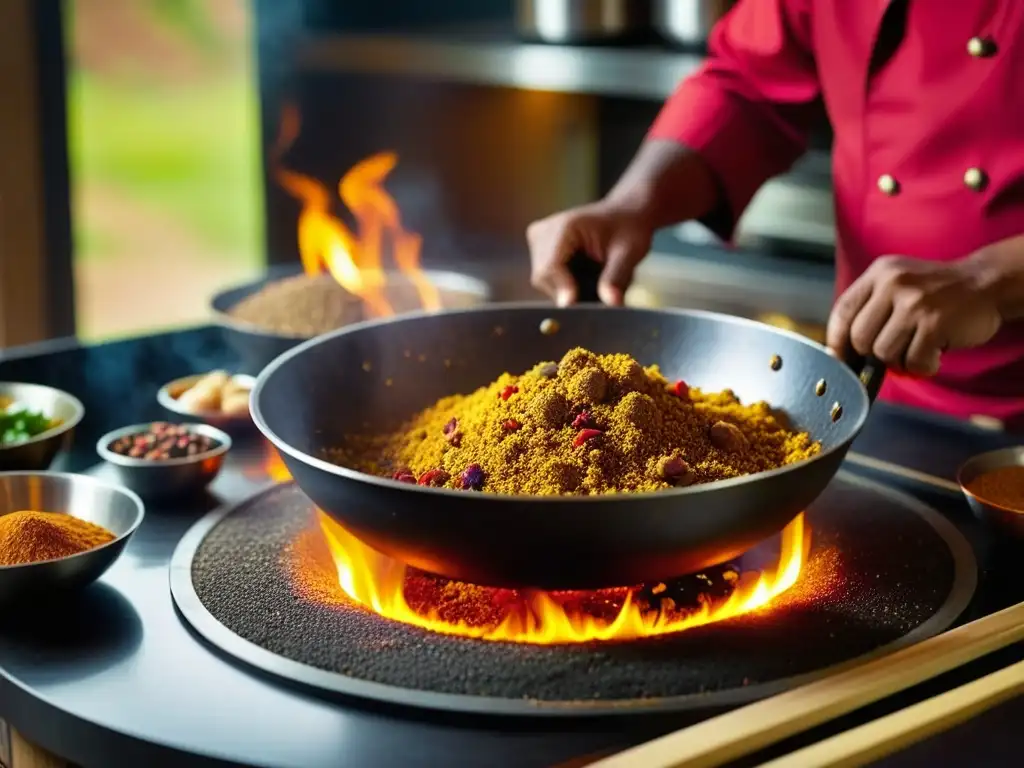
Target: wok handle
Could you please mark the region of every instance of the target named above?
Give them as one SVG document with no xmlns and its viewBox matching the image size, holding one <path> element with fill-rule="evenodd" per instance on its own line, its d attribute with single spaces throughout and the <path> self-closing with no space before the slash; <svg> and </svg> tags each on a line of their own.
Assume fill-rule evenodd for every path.
<svg viewBox="0 0 1024 768">
<path fill-rule="evenodd" d="M 600 303 L 600 298 L 598 292 L 598 284 L 602 269 L 602 265 L 582 252 L 577 252 L 568 260 L 567 267 L 577 285 L 577 303 Z"/>
<path fill-rule="evenodd" d="M 886 367 L 882 362 L 871 356 L 863 356 L 850 349 L 844 356 L 845 362 L 857 375 L 867 392 L 871 405 L 875 402 L 880 391 L 886 374 Z"/>
</svg>

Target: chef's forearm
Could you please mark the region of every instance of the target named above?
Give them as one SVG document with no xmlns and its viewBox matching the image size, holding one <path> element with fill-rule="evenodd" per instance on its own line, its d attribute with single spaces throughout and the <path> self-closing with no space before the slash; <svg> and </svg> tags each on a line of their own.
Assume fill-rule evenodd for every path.
<svg viewBox="0 0 1024 768">
<path fill-rule="evenodd" d="M 978 281 L 980 290 L 989 292 L 995 301 L 1004 320 L 1024 319 L 1024 234 L 994 243 L 981 249 L 968 257 L 967 261 Z"/>
<path fill-rule="evenodd" d="M 628 168 L 606 197 L 610 201 L 637 211 L 654 229 L 705 216 L 719 204 L 720 196 L 718 182 L 711 168 L 698 154 L 674 141 L 648 138 L 642 145 Z"/>
</svg>

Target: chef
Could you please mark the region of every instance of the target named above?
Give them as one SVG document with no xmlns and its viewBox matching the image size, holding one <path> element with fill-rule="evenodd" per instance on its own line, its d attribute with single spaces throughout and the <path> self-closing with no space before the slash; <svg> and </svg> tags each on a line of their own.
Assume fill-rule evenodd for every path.
<svg viewBox="0 0 1024 768">
<path fill-rule="evenodd" d="M 620 305 L 638 262 L 648 253 L 654 229 L 697 218 L 726 240 L 755 192 L 766 180 L 787 170 L 805 150 L 811 121 L 823 102 L 834 130 L 833 163 L 837 229 L 837 297 L 826 329 L 829 348 L 875 355 L 890 367 L 882 398 L 965 418 L 981 414 L 1024 429 L 1024 0 L 742 0 L 712 31 L 707 61 L 666 102 L 626 173 L 603 199 L 535 222 L 528 229 L 533 284 L 564 305 L 575 301 L 575 286 L 564 264 L 579 250 L 603 264 L 598 293 L 605 304 Z"/>
</svg>

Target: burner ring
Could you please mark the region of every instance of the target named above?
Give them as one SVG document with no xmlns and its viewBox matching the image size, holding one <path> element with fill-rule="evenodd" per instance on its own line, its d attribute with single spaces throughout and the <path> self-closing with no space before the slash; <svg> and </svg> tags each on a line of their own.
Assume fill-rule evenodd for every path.
<svg viewBox="0 0 1024 768">
<path fill-rule="evenodd" d="M 184 620 L 204 639 L 225 654 L 263 673 L 324 696 L 363 700 L 395 706 L 470 714 L 535 717 L 592 717 L 706 710 L 734 706 L 770 696 L 929 637 L 950 627 L 969 604 L 977 584 L 977 565 L 971 546 L 953 524 L 929 506 L 904 493 L 843 472 L 808 513 L 814 548 L 815 534 L 822 530 L 828 535 L 830 522 L 821 506 L 836 507 L 830 496 L 869 494 L 886 515 L 899 514 L 905 526 L 913 520 L 919 534 L 927 530 L 946 550 L 939 550 L 953 572 L 943 598 L 934 605 L 914 608 L 924 614 L 907 632 L 867 650 L 817 668 L 748 685 L 728 685 L 722 689 L 663 696 L 558 700 L 419 689 L 332 671 L 276 653 L 239 634 L 224 621 L 238 621 L 222 603 L 207 606 L 196 583 L 197 570 L 211 566 L 201 556 L 203 546 L 221 523 L 259 508 L 259 503 L 285 493 L 299 498 L 302 494 L 291 484 L 270 487 L 240 504 L 214 511 L 197 522 L 181 540 L 171 561 L 170 584 L 173 599 Z M 690 634 L 718 632 L 735 639 L 735 622 L 745 623 L 743 617 L 725 623 L 731 627 L 713 625 L 680 633 L 684 643 Z M 446 637 L 448 641 L 498 646 L 506 644 Z M 676 635 L 658 640 L 631 641 L 630 646 L 673 639 Z M 905 574 L 914 574 L 913 563 L 903 564 Z M 385 622 L 381 617 L 368 616 L 369 620 Z M 861 564 L 862 572 L 875 563 Z M 423 632 L 399 624 L 408 631 Z"/>
</svg>

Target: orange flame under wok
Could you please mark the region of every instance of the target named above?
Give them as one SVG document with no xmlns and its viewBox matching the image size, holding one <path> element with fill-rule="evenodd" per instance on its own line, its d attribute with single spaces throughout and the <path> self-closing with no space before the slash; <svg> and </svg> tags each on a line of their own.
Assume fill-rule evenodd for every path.
<svg viewBox="0 0 1024 768">
<path fill-rule="evenodd" d="M 298 111 L 292 106 L 284 110 L 280 134 L 271 158 L 273 172 L 278 183 L 302 204 L 298 220 L 298 247 L 304 270 L 307 274 L 319 274 L 326 270 L 348 292 L 362 299 L 370 316 L 393 316 L 394 310 L 386 295 L 387 272 L 384 266 L 384 251 L 390 246 L 396 267 L 416 289 L 423 309 L 434 310 L 441 308 L 440 294 L 420 268 L 421 237 L 403 228 L 397 202 L 384 190 L 383 183 L 399 161 L 397 155 L 391 152 L 380 153 L 360 161 L 341 178 L 338 187 L 338 196 L 357 222 L 354 232 L 332 212 L 333 201 L 327 187 L 315 179 L 285 167 L 280 159 L 298 136 L 301 123 Z"/>
<path fill-rule="evenodd" d="M 337 584 L 348 600 L 384 617 L 435 632 L 487 640 L 539 644 L 556 644 L 635 639 L 669 634 L 762 610 L 797 583 L 806 564 L 811 534 L 801 513 L 782 533 L 778 567 L 772 571 L 740 573 L 728 597 L 716 600 L 702 596 L 696 608 L 683 611 L 652 607 L 634 597 L 636 590 L 625 588 L 584 593 L 498 590 L 444 582 L 456 592 L 473 590 L 475 603 L 494 603 L 498 610 L 489 612 L 489 620 L 467 620 L 437 606 L 410 599 L 408 592 L 412 574 L 420 573 L 366 546 L 322 512 L 319 516 L 320 526 L 331 560 L 327 567 L 336 570 Z M 276 454 L 268 463 L 268 473 L 278 482 L 288 479 L 287 470 Z M 597 611 L 581 609 L 581 604 L 596 602 L 612 610 Z"/>
</svg>

